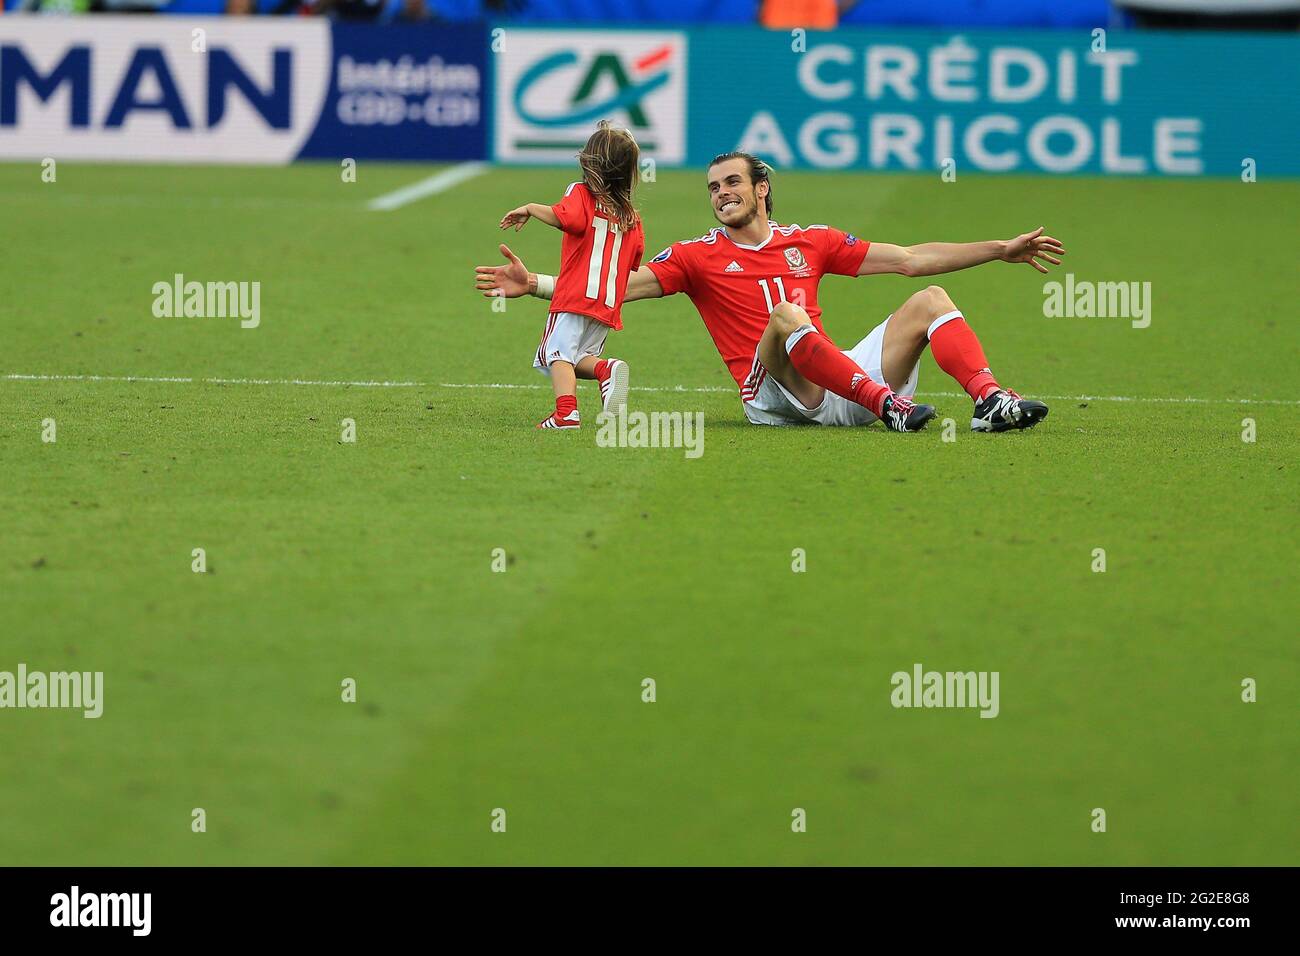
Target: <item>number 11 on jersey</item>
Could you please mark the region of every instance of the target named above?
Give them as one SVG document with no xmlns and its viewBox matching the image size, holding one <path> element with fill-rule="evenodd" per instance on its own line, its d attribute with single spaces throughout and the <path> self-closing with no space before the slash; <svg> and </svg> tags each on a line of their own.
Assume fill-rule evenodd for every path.
<svg viewBox="0 0 1300 956">
<path fill-rule="evenodd" d="M 622 230 L 600 217 L 594 217 L 592 224 L 595 236 L 589 264 L 586 298 L 597 299 L 600 294 L 602 284 L 604 288 L 604 304 L 612 309 L 615 303 L 619 258 L 623 235 Z M 611 231 L 614 237 L 608 272 L 602 277 L 603 258 L 607 236 Z"/>
<path fill-rule="evenodd" d="M 783 302 L 788 301 L 786 297 L 782 278 L 778 276 L 772 280 L 776 287 L 778 297 L 774 303 L 769 287 L 767 278 L 758 280 L 763 292 L 769 314 L 774 310 L 776 302 Z"/>
</svg>

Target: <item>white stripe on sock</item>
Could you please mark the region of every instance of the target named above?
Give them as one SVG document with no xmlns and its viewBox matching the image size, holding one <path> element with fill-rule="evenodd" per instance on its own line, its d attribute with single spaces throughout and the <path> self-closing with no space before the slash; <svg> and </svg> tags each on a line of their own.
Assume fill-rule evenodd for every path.
<svg viewBox="0 0 1300 956">
<path fill-rule="evenodd" d="M 789 335 L 785 342 L 785 349 L 788 355 L 793 347 L 807 334 L 816 332 L 815 327 L 810 324 L 801 326 Z"/>
<path fill-rule="evenodd" d="M 965 318 L 959 310 L 955 310 L 944 314 L 934 320 L 930 325 L 927 332 L 927 340 L 931 338 L 937 329 L 946 323 L 955 319 L 960 319 Z"/>
</svg>

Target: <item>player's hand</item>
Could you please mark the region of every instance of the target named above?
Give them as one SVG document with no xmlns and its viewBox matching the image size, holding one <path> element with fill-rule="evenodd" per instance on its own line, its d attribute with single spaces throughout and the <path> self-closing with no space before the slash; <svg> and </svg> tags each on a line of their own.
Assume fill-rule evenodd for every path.
<svg viewBox="0 0 1300 956">
<path fill-rule="evenodd" d="M 500 229 L 506 229 L 513 225 L 516 232 L 520 231 L 529 219 L 530 214 L 526 205 L 510 211 L 503 217 L 500 223 Z"/>
<path fill-rule="evenodd" d="M 1059 241 L 1049 236 L 1043 235 L 1044 227 L 1040 227 L 1033 232 L 1021 235 L 1008 241 L 1002 257 L 1004 261 L 1016 263 L 1028 263 L 1041 273 L 1047 274 L 1049 270 L 1044 262 L 1054 265 L 1061 265 L 1061 258 L 1066 253 Z"/>
<path fill-rule="evenodd" d="M 486 297 L 498 297 L 513 298 L 528 294 L 529 273 L 525 265 L 505 244 L 500 244 L 499 251 L 509 261 L 504 265 L 476 265 L 476 288 Z"/>
</svg>

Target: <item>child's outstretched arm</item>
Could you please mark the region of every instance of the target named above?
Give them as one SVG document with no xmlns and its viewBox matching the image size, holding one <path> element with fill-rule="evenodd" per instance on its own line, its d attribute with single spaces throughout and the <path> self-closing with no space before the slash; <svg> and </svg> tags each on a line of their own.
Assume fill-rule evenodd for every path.
<svg viewBox="0 0 1300 956">
<path fill-rule="evenodd" d="M 508 212 L 501 220 L 500 229 L 506 229 L 513 224 L 516 232 L 520 231 L 530 217 L 535 218 L 554 228 L 560 228 L 560 222 L 550 206 L 538 203 L 529 203 Z"/>
</svg>

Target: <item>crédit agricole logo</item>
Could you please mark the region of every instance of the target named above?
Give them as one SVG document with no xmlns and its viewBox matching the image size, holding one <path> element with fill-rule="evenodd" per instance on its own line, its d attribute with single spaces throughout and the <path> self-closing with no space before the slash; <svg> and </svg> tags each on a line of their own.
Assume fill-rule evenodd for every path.
<svg viewBox="0 0 1300 956">
<path fill-rule="evenodd" d="M 510 31 L 504 50 L 495 57 L 497 67 L 496 158 L 537 162 L 570 161 L 600 119 L 608 119 L 633 131 L 644 155 L 666 163 L 682 162 L 685 151 L 686 38 L 683 34 L 667 32 L 584 32 L 578 35 L 557 31 Z"/>
</svg>

